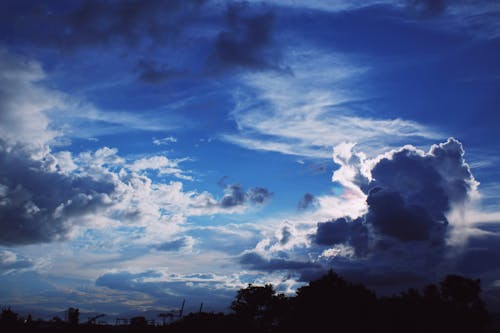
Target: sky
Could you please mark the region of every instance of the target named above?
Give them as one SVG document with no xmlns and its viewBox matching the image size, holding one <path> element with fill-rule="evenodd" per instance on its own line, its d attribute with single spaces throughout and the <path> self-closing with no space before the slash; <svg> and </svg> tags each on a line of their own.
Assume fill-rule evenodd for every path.
<svg viewBox="0 0 500 333">
<path fill-rule="evenodd" d="M 178 308 L 185 298 L 188 312 L 197 309 L 202 301 L 206 311 L 227 311 L 238 289 L 251 284 L 272 283 L 279 292 L 292 294 L 298 287 L 332 269 L 348 279 L 365 284 L 382 296 L 440 280 L 451 272 L 482 280 L 483 296 L 492 309 L 500 309 L 500 115 L 500 4 L 496 1 L 395 0 L 345 1 L 251 1 L 197 0 L 47 1 L 3 0 L 0 5 L 0 302 L 14 308 L 57 312 L 71 307 L 111 315 Z"/>
</svg>

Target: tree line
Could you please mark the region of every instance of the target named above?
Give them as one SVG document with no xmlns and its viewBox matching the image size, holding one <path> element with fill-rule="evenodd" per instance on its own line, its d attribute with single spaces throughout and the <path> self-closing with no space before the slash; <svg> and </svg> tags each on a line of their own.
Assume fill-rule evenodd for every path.
<svg viewBox="0 0 500 333">
<path fill-rule="evenodd" d="M 238 291 L 230 306 L 231 313 L 192 313 L 166 326 L 149 326 L 146 320 L 131 321 L 130 325 L 113 326 L 109 325 L 79 325 L 73 316 L 72 321 L 56 323 L 52 325 L 38 325 L 32 321 L 21 320 L 11 309 L 3 309 L 0 320 L 0 331 L 59 332 L 171 332 L 175 333 L 194 332 L 288 333 L 293 332 L 463 332 L 479 333 L 493 331 L 490 315 L 480 296 L 481 290 L 480 281 L 456 275 L 449 275 L 438 284 L 431 284 L 420 290 L 412 288 L 399 294 L 388 297 L 379 297 L 372 291 L 362 284 L 351 283 L 331 270 L 327 274 L 297 289 L 295 295 L 289 296 L 277 292 L 271 284 L 260 286 L 250 284 Z"/>
</svg>

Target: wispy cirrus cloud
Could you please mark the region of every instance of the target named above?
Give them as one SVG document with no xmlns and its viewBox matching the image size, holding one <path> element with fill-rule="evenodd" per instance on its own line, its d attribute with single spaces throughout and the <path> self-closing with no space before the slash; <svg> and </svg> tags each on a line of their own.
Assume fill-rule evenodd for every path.
<svg viewBox="0 0 500 333">
<path fill-rule="evenodd" d="M 420 142 L 441 138 L 442 134 L 437 130 L 414 121 L 398 118 L 378 118 L 371 112 L 353 108 L 348 104 L 364 99 L 368 93 L 355 88 L 368 68 L 351 65 L 343 56 L 315 52 L 299 51 L 290 62 L 293 72 L 292 76 L 273 73 L 260 73 L 245 75 L 244 82 L 248 89 L 242 89 L 235 97 L 235 107 L 231 114 L 237 126 L 238 132 L 223 134 L 222 139 L 250 149 L 280 152 L 286 154 L 310 157 L 331 157 L 331 148 L 343 142 L 355 142 L 365 151 L 372 153 L 380 152 L 390 147 L 397 147 L 411 140 Z"/>
</svg>

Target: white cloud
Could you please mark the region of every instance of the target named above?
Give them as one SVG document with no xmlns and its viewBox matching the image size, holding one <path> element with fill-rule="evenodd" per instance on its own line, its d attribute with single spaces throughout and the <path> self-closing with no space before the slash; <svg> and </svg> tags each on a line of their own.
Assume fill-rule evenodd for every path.
<svg viewBox="0 0 500 333">
<path fill-rule="evenodd" d="M 190 180 L 194 179 L 190 176 L 185 174 L 185 171 L 179 168 L 179 163 L 187 159 L 174 160 L 170 160 L 165 156 L 153 156 L 151 157 L 135 160 L 128 168 L 135 172 L 139 172 L 147 170 L 157 170 L 160 175 L 172 175 L 179 179 Z"/>
<path fill-rule="evenodd" d="M 172 136 L 167 136 L 169 137 L 166 137 L 158 139 L 153 139 L 153 144 L 158 146 L 163 145 L 168 145 L 168 144 L 177 142 L 177 138 L 176 138 Z"/>
<path fill-rule="evenodd" d="M 27 60 L 8 53 L 5 49 L 0 49 L 0 139 L 4 140 L 8 146 L 21 145 L 29 149 L 31 153 L 36 155 L 46 151 L 48 144 L 56 138 L 58 132 L 50 128 L 49 112 L 63 105 L 60 93 L 44 88 L 37 83 L 46 77 L 40 65 L 36 62 Z"/>
<path fill-rule="evenodd" d="M 230 142 L 252 149 L 274 151 L 287 154 L 311 157 L 323 157 L 330 156 L 330 148 L 344 142 L 355 142 L 366 152 L 376 154 L 390 147 L 395 147 L 408 140 L 425 140 L 441 138 L 441 135 L 434 130 L 413 121 L 396 118 L 392 119 L 381 119 L 349 109 L 348 102 L 362 101 L 367 95 L 355 88 L 357 83 L 367 68 L 351 66 L 349 62 L 339 55 L 305 51 L 297 52 L 289 62 L 294 72 L 293 76 L 268 72 L 249 74 L 243 78 L 248 90 L 241 91 L 235 96 L 236 102 L 232 115 L 238 127 L 238 134 L 226 134 L 221 137 Z"/>
</svg>

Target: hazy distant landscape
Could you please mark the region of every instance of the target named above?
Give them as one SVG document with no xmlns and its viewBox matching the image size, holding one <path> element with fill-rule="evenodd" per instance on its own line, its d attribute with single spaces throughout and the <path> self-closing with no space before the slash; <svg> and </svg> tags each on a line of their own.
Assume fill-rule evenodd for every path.
<svg viewBox="0 0 500 333">
<path fill-rule="evenodd" d="M 238 332 L 303 332 L 307 330 L 320 330 L 331 327 L 342 332 L 363 332 L 370 330 L 389 332 L 495 332 L 500 330 L 494 316 L 488 312 L 480 296 L 480 281 L 453 275 L 449 275 L 437 285 L 433 284 L 428 285 L 422 290 L 412 288 L 397 295 L 389 297 L 377 297 L 375 293 L 362 285 L 350 283 L 332 271 L 298 289 L 295 296 L 287 296 L 277 293 L 272 285 L 256 286 L 249 284 L 246 288 L 240 289 L 230 306 L 231 311 L 227 313 L 209 313 L 201 311 L 185 315 L 182 309 L 158 315 L 158 319 L 148 319 L 144 315 L 127 318 L 116 318 L 115 325 L 96 320 L 106 316 L 101 314 L 80 322 L 79 309 L 73 308 L 68 309 L 64 320 L 59 317 L 53 317 L 50 321 L 33 320 L 32 316 L 21 317 L 9 308 L 3 308 L 0 320 L 0 328 L 12 331 L 41 332 L 128 332 L 193 332 L 197 331 Z"/>
</svg>

